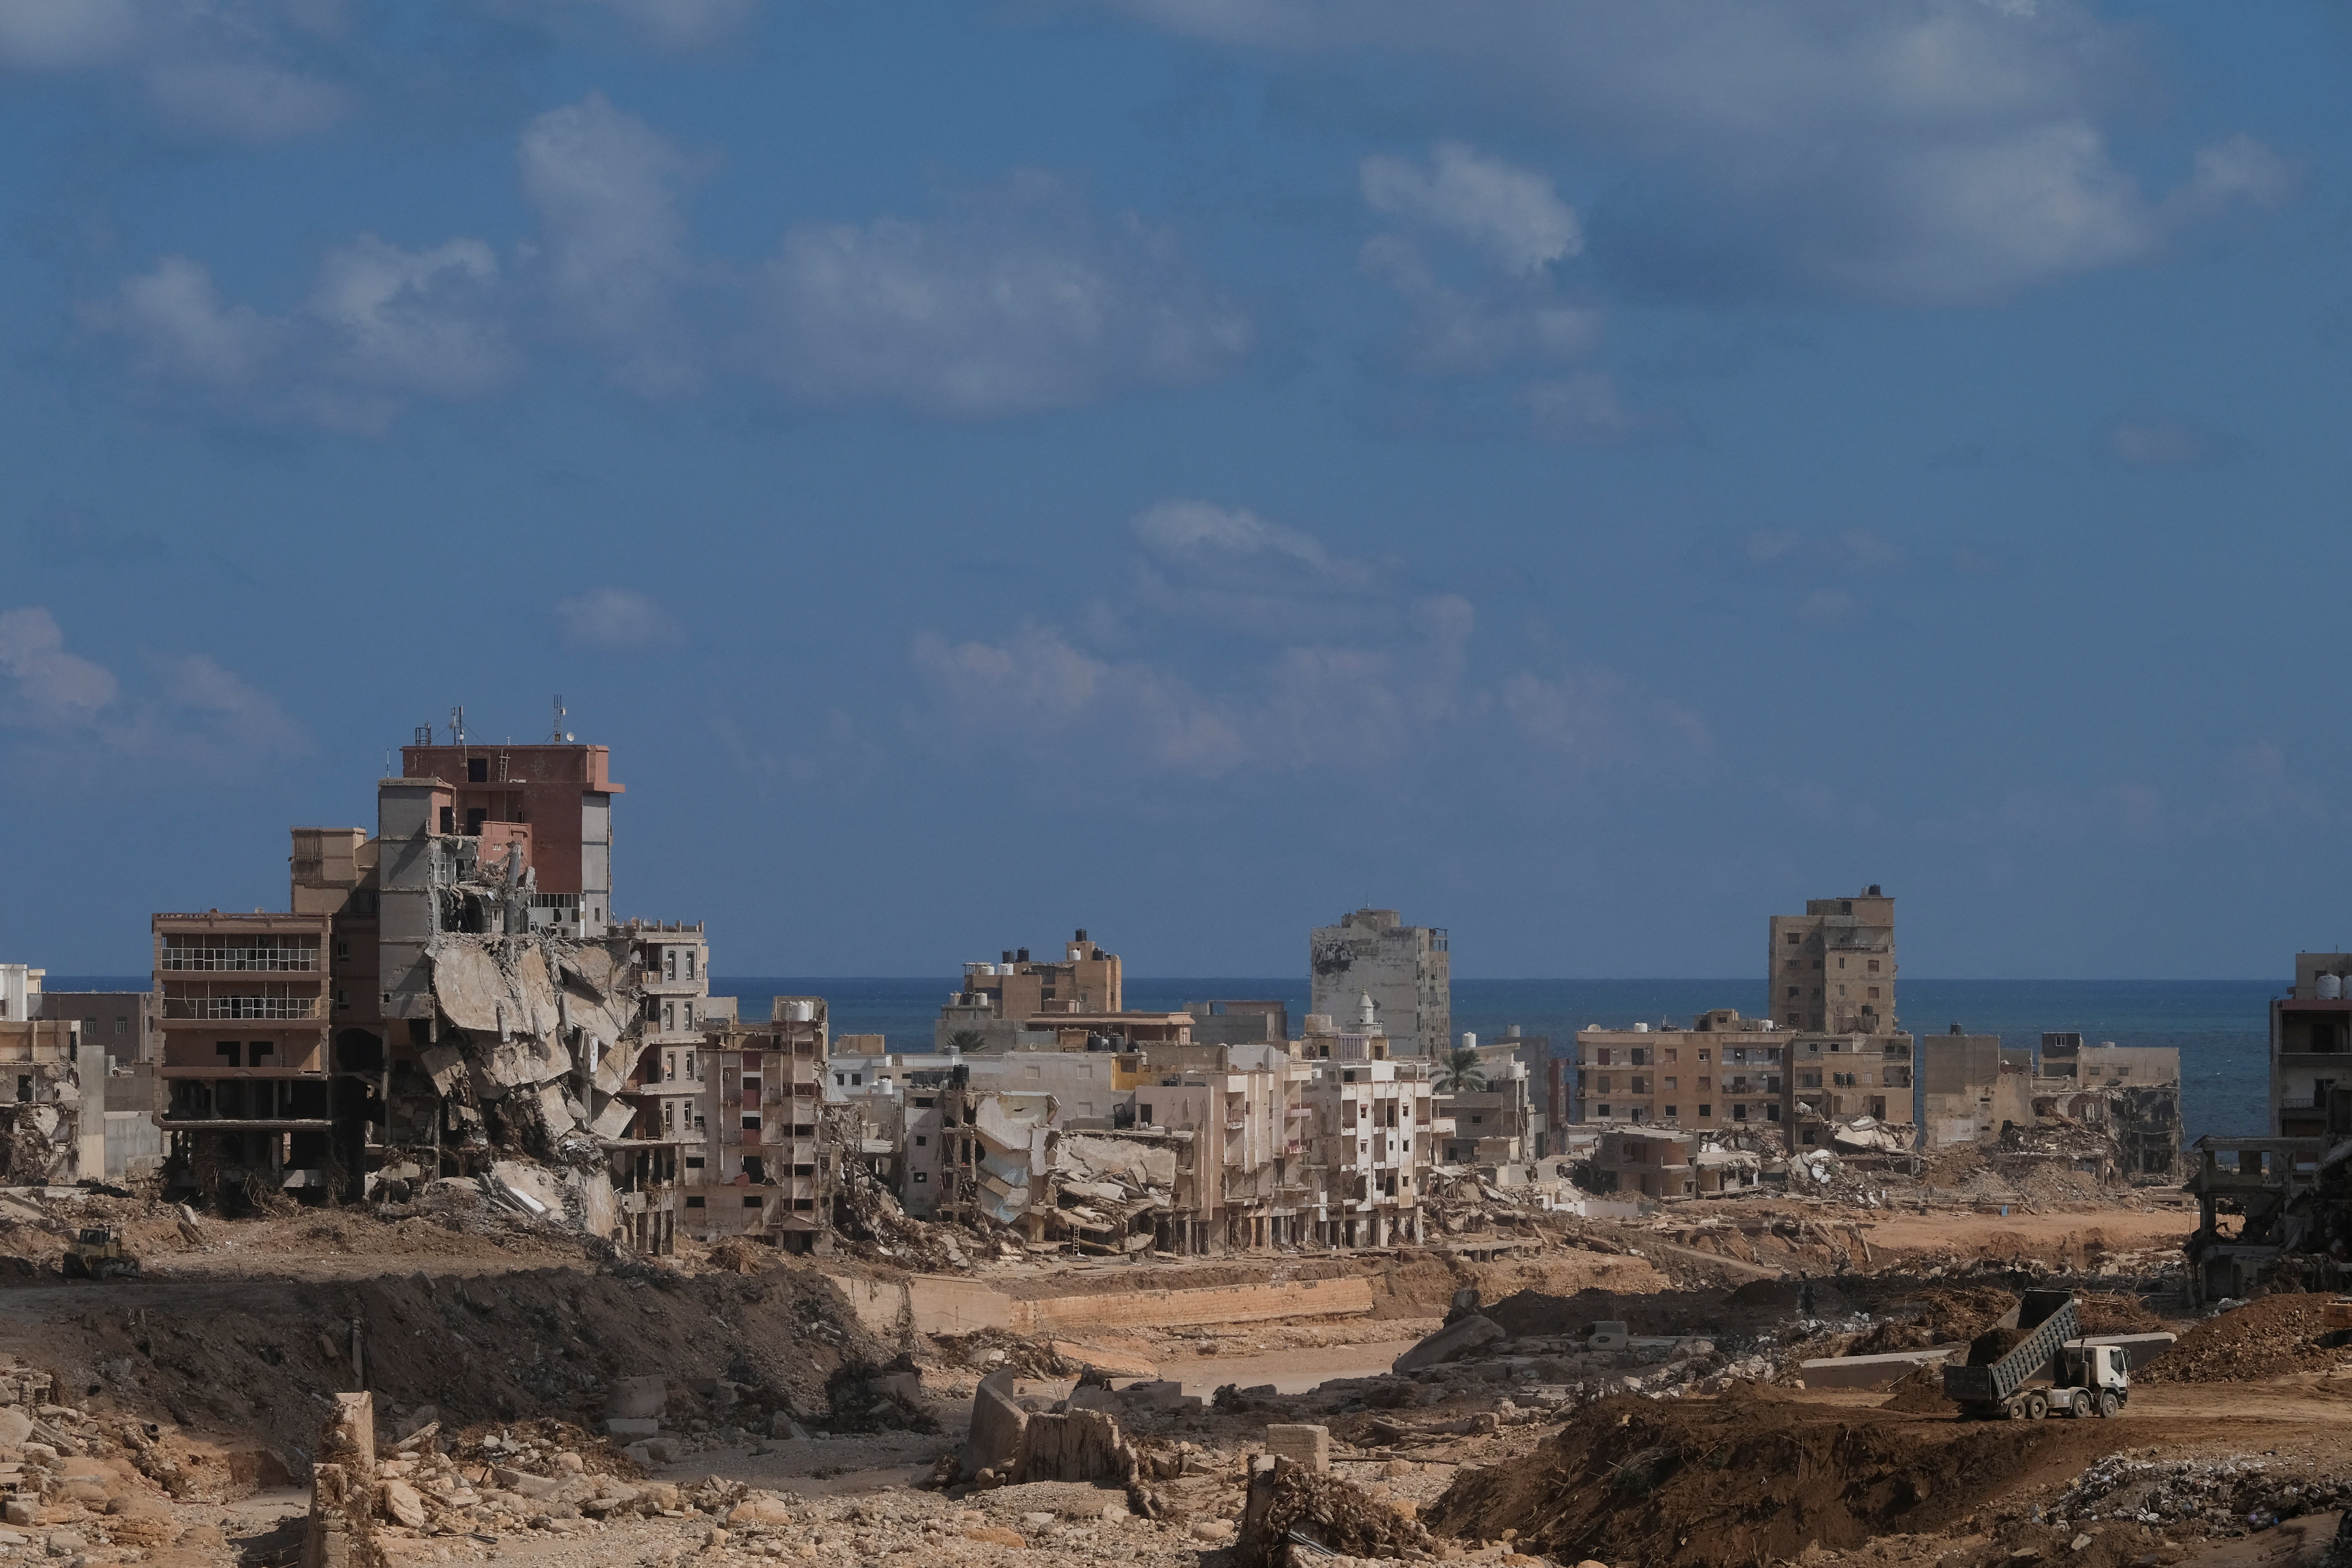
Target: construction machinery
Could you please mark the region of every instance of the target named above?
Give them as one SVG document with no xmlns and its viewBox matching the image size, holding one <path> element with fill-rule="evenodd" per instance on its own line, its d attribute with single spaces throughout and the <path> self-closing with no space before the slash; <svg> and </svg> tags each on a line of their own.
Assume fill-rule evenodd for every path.
<svg viewBox="0 0 2352 1568">
<path fill-rule="evenodd" d="M 142 1268 L 139 1258 L 124 1248 L 118 1233 L 107 1227 L 86 1227 L 79 1230 L 65 1250 L 60 1268 L 66 1277 L 106 1279 L 136 1277 Z"/>
<path fill-rule="evenodd" d="M 2026 1291 L 2019 1306 L 1994 1326 L 2021 1335 L 2007 1351 L 1983 1364 L 1946 1365 L 1941 1373 L 1945 1394 L 1959 1405 L 1962 1418 L 2038 1419 L 2055 1415 L 2109 1417 L 2117 1415 L 2128 1398 L 2130 1379 L 2126 1353 L 2122 1346 L 2079 1338 L 2074 1297 L 2067 1291 Z"/>
</svg>

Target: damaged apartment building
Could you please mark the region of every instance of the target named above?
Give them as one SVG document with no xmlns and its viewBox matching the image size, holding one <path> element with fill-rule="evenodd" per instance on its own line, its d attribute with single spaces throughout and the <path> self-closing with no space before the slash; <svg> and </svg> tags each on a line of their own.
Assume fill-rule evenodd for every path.
<svg viewBox="0 0 2352 1568">
<path fill-rule="evenodd" d="M 0 1090 L 0 1184 L 14 1186 L 71 1185 L 85 1175 L 97 1176 L 104 1167 L 103 1103 L 97 1088 L 104 1079 L 104 1059 L 94 1051 L 87 1063 L 83 1055 L 83 1026 L 79 1020 L 39 1017 L 42 971 L 24 964 L 0 964 L 0 1069 L 5 1088 Z M 93 1099 L 85 1106 L 84 1072 L 89 1071 Z"/>
<path fill-rule="evenodd" d="M 457 722 L 443 745 L 425 729 L 401 752 L 401 774 L 378 781 L 375 829 L 295 827 L 288 912 L 158 914 L 153 921 L 168 1184 L 216 1201 L 283 1189 L 335 1200 L 401 1195 L 436 1179 L 480 1178 L 502 1200 L 656 1252 L 677 1239 L 753 1234 L 801 1250 L 823 1245 L 829 1217 L 814 1114 L 826 1042 L 821 1001 L 780 997 L 767 1024 L 746 1027 L 730 1000 L 709 995 L 709 941 L 700 924 L 619 921 L 612 908 L 612 781 L 607 747 L 572 743 L 474 745 Z"/>
<path fill-rule="evenodd" d="M 2015 1165 L 2053 1162 L 2112 1184 L 2168 1184 L 2179 1179 L 2181 1129 L 2179 1053 L 2177 1048 L 2087 1044 L 2078 1032 L 2042 1034 L 2039 1047 L 2005 1046 L 2000 1036 L 1967 1034 L 1956 1023 L 1948 1033 L 1921 1038 L 1923 1147 L 1931 1150 L 1975 1145 L 1996 1162 Z"/>
<path fill-rule="evenodd" d="M 2352 952 L 2296 953 L 2293 987 L 2270 1005 L 2269 1124 L 2242 1136 L 2209 1135 L 2196 1141 L 2185 1189 L 2199 1200 L 2201 1222 L 2186 1245 L 2190 1261 L 2190 1295 L 2199 1303 L 2249 1296 L 2263 1289 L 2340 1291 L 2352 1285 Z"/>
<path fill-rule="evenodd" d="M 1301 1040 L 1283 1040 L 1276 1005 L 1203 1003 L 1172 1015 L 1119 1012 L 1108 990 L 1064 1028 L 1042 1027 L 1055 1014 L 1038 1011 L 1013 1049 L 965 1049 L 951 1037 L 931 1055 L 887 1054 L 877 1038 L 845 1047 L 830 1061 L 826 1096 L 853 1116 L 909 1214 L 967 1223 L 1025 1245 L 1108 1257 L 1155 1252 L 1191 1255 L 1264 1248 L 1376 1247 L 1426 1235 L 1426 1194 L 1451 1125 L 1441 1117 L 1424 1061 L 1395 1060 L 1371 1000 L 1360 994 L 1344 1029 L 1324 1014 L 1307 1017 Z M 1223 1039 L 1194 1039 L 1195 1022 L 1231 1019 Z M 1001 974 L 968 974 L 963 998 Z"/>
<path fill-rule="evenodd" d="M 1822 1148 L 1864 1158 L 1898 1156 L 1914 1142 L 1915 1041 L 1897 1027 L 1894 899 L 1874 884 L 1855 897 L 1809 900 L 1803 916 L 1772 916 L 1769 923 L 1768 1010 L 1759 1018 L 1725 1007 L 1699 1015 L 1688 1029 L 1588 1026 L 1577 1035 L 1573 1100 L 1583 1126 L 1677 1129 L 1697 1134 L 1700 1149 L 1729 1145 L 1774 1154 Z"/>
</svg>

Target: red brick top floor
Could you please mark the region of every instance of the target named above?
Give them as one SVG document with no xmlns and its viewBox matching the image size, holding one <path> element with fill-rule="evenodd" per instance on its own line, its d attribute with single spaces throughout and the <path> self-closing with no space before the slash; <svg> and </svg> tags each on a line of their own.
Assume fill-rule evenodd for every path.
<svg viewBox="0 0 2352 1568">
<path fill-rule="evenodd" d="M 437 778 L 455 786 L 471 784 L 567 784 L 584 791 L 622 794 L 625 787 L 609 779 L 609 747 L 573 743 L 475 744 L 406 746 L 401 748 L 404 778 Z"/>
</svg>

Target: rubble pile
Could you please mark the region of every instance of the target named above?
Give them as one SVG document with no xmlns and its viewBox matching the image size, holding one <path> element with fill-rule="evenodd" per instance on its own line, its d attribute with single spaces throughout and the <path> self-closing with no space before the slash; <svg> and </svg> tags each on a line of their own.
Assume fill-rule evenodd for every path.
<svg viewBox="0 0 2352 1568">
<path fill-rule="evenodd" d="M 2105 1520 L 2133 1522 L 2169 1530 L 2187 1525 L 2212 1536 L 2236 1536 L 2269 1527 L 2284 1519 L 2352 1508 L 2352 1474 L 2315 1472 L 2306 1466 L 2247 1456 L 2167 1460 L 2117 1455 L 2087 1466 L 2042 1512 L 2058 1531 Z"/>
<path fill-rule="evenodd" d="M 982 1243 L 960 1226 L 918 1219 L 907 1215 L 896 1194 L 863 1163 L 854 1160 L 842 1162 L 837 1213 L 837 1255 L 872 1258 L 927 1274 L 970 1272 Z"/>
<path fill-rule="evenodd" d="M 131 1554 L 173 1544 L 187 1532 L 171 1519 L 170 1501 L 196 1498 L 234 1479 L 227 1468 L 215 1464 L 208 1476 L 159 1428 L 137 1420 L 101 1418 L 81 1407 L 53 1403 L 55 1389 L 48 1374 L 15 1363 L 0 1363 L 0 1552 L 28 1550 L 70 1559 L 111 1549 Z"/>
<path fill-rule="evenodd" d="M 1517 1541 L 1567 1563 L 1581 1559 L 1703 1568 L 1798 1559 L 1811 1548 L 1843 1549 L 1879 1536 L 1941 1529 L 2046 1468 L 2062 1449 L 2120 1446 L 2127 1436 L 2117 1423 L 2074 1424 L 2021 1431 L 2007 1425 L 1894 1422 L 1879 1417 L 1851 1418 L 1759 1390 L 1706 1401 L 1603 1400 L 1580 1411 L 1523 1462 L 1466 1469 L 1423 1516 L 1435 1531 L 1488 1537 L 1515 1529 Z"/>
<path fill-rule="evenodd" d="M 1340 1478 L 1279 1457 L 1251 1477 L 1246 1504 L 1232 1561 L 1235 1568 L 1278 1568 L 1334 1554 L 1365 1559 L 1430 1555 L 1433 1543 L 1425 1527 Z M 1310 1548 L 1305 1554 L 1292 1550 L 1298 1542 Z"/>
<path fill-rule="evenodd" d="M 540 1180 L 558 1187 L 564 1214 L 596 1235 L 611 1232 L 614 1201 L 603 1140 L 617 1139 L 636 1115 L 633 1103 L 621 1097 L 640 1039 L 643 1005 L 625 935 L 598 941 L 523 932 L 512 911 L 532 890 L 517 845 L 509 864 L 469 865 L 462 842 L 445 896 L 504 910 L 504 934 L 471 935 L 443 929 L 428 945 L 434 1000 L 447 1025 L 418 1059 L 461 1142 L 454 1152 L 482 1167 L 493 1166 L 501 1152 L 519 1154 L 547 1168 Z M 415 1179 L 422 1168 L 417 1160 L 387 1158 L 382 1175 L 395 1183 Z M 517 1186 L 529 1201 L 547 1204 L 549 1194 Z"/>
<path fill-rule="evenodd" d="M 2347 1352 L 2328 1342 L 2327 1297 L 2304 1294 L 2274 1295 L 2230 1308 L 2197 1324 L 2141 1376 L 2150 1382 L 2197 1383 L 2247 1381 L 2328 1367 L 2346 1358 Z"/>
</svg>

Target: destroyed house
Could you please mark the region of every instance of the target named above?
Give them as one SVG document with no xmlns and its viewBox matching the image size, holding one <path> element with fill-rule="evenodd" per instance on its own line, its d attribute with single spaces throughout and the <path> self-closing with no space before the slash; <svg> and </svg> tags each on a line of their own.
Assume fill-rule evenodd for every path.
<svg viewBox="0 0 2352 1568">
<path fill-rule="evenodd" d="M 0 1017 L 0 1186 L 66 1185 L 102 1173 L 104 1161 L 102 1108 L 94 1081 L 90 1099 L 84 1100 L 82 1026 L 78 1021 Z"/>
</svg>

